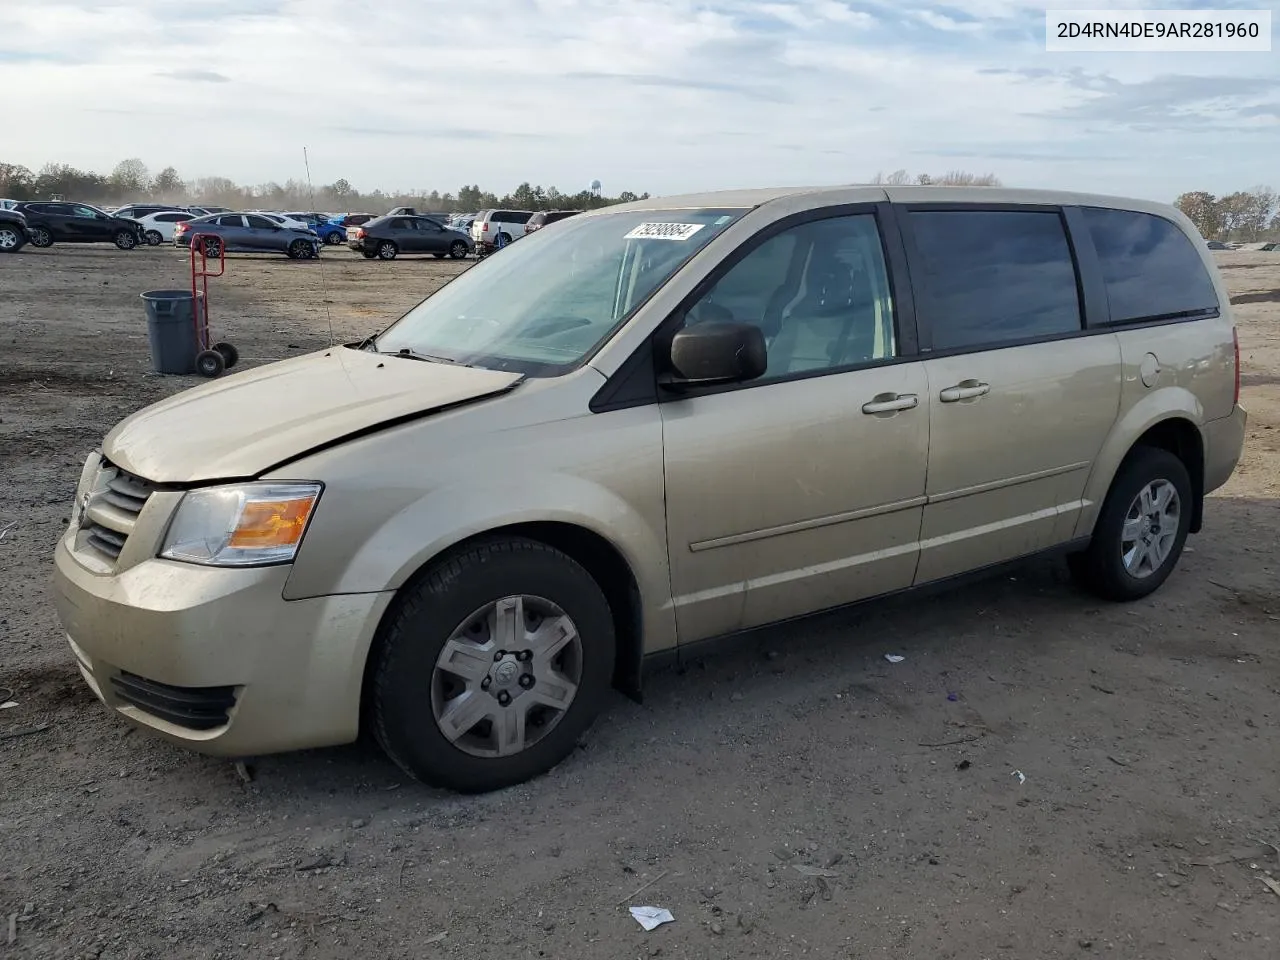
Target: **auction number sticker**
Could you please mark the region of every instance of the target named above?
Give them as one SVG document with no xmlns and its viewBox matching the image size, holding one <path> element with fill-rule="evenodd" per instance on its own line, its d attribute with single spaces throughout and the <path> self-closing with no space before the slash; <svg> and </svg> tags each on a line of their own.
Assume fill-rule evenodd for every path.
<svg viewBox="0 0 1280 960">
<path fill-rule="evenodd" d="M 694 223 L 677 223 L 647 222 L 639 225 L 625 235 L 623 239 L 653 239 L 679 241 L 687 240 L 699 231 L 704 228 L 706 224 Z"/>
</svg>

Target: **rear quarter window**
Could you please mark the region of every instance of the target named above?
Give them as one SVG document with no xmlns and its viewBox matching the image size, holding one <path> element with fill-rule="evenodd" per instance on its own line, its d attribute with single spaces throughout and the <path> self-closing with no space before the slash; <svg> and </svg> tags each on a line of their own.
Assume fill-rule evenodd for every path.
<svg viewBox="0 0 1280 960">
<path fill-rule="evenodd" d="M 1111 323 L 1121 323 L 1210 313 L 1220 309 L 1212 281 L 1191 239 L 1173 222 L 1152 214 L 1103 208 L 1084 208 L 1082 212 L 1099 259 L 1109 302 Z"/>
</svg>

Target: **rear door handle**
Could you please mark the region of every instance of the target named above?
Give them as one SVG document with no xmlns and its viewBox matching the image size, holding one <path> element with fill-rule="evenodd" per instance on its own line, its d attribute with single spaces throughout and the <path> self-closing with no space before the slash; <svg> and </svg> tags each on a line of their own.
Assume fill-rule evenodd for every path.
<svg viewBox="0 0 1280 960">
<path fill-rule="evenodd" d="M 918 397 L 914 394 L 901 395 L 893 394 L 883 394 L 862 405 L 862 413 L 870 415 L 897 412 L 911 409 L 918 406 Z"/>
<path fill-rule="evenodd" d="M 971 380 L 966 380 L 959 384 L 942 390 L 940 394 L 940 400 L 945 403 L 952 403 L 979 397 L 988 393 L 990 388 L 988 383 Z"/>
</svg>

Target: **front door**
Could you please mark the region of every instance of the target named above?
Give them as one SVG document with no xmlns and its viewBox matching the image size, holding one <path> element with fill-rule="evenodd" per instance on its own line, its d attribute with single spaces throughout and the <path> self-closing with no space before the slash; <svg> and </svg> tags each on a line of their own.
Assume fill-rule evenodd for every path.
<svg viewBox="0 0 1280 960">
<path fill-rule="evenodd" d="M 930 393 L 930 451 L 918 583 L 933 581 L 1036 552 L 1069 540 L 1081 511 L 1086 479 L 1118 412 L 1121 370 L 1119 344 L 1111 333 L 1084 334 L 1077 273 L 1062 216 L 1056 209 L 907 209 L 899 213 L 912 262 L 922 350 Z"/>
<path fill-rule="evenodd" d="M 877 214 L 869 207 L 862 212 L 809 220 L 752 240 L 753 248 L 686 312 L 683 323 L 731 320 L 759 323 L 768 343 L 768 371 L 761 379 L 726 389 L 677 396 L 662 403 L 669 551 L 677 626 L 682 643 L 795 616 L 910 586 L 916 569 L 928 454 L 928 387 L 922 363 L 903 355 Z"/>
</svg>

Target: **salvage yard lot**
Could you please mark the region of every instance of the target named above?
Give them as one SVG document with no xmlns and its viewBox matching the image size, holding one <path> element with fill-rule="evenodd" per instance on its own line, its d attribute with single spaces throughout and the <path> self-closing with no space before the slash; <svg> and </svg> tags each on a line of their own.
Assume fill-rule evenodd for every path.
<svg viewBox="0 0 1280 960">
<path fill-rule="evenodd" d="M 141 291 L 187 286 L 187 262 L 175 249 L 56 248 L 0 258 L 0 682 L 19 704 L 0 713 L 0 948 L 17 957 L 560 958 L 1033 958 L 1083 957 L 1273 959 L 1280 954 L 1280 899 L 1259 878 L 1279 873 L 1280 774 L 1280 253 L 1220 254 L 1240 328 L 1248 434 L 1241 468 L 1207 506 L 1205 527 L 1166 586 L 1149 600 L 1126 606 L 1100 604 L 1070 587 L 1061 564 L 1047 562 L 924 601 L 898 601 L 760 635 L 726 656 L 651 678 L 643 707 L 618 695 L 575 756 L 543 778 L 497 794 L 463 798 L 418 787 L 367 745 L 259 759 L 247 784 L 230 763 L 191 754 L 130 730 L 96 702 L 74 668 L 49 601 L 50 561 L 84 457 L 116 421 L 138 407 L 201 381 L 150 374 Z M 371 334 L 467 265 L 416 259 L 381 264 L 327 250 L 319 263 L 236 256 L 210 285 L 213 332 L 236 345 L 247 365 Z M 644 934 L 619 901 L 654 880 L 632 903 L 669 907 L 677 921 Z M 1251 847 L 1240 862 L 1186 863 Z"/>
</svg>

